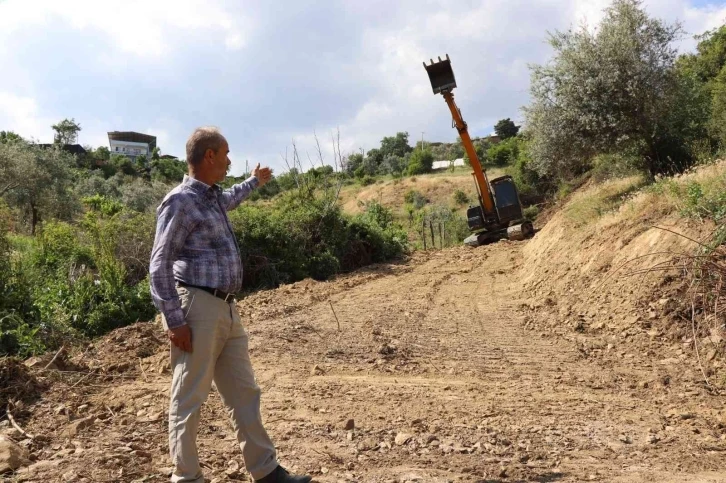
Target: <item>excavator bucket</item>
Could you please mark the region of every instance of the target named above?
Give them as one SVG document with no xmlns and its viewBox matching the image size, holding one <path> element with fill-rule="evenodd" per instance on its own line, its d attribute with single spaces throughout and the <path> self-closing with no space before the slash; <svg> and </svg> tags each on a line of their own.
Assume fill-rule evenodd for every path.
<svg viewBox="0 0 726 483">
<path fill-rule="evenodd" d="M 450 60 L 447 53 L 445 61 L 438 57 L 438 62 L 434 62 L 432 58 L 429 66 L 424 62 L 423 64 L 428 74 L 434 94 L 440 93 L 444 91 L 449 91 L 456 87 L 456 80 L 452 69 Z"/>
</svg>

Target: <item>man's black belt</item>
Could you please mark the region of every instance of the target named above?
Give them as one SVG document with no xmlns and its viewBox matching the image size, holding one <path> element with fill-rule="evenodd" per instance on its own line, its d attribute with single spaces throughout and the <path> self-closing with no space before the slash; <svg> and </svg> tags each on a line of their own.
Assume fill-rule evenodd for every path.
<svg viewBox="0 0 726 483">
<path fill-rule="evenodd" d="M 233 302 L 235 299 L 234 293 L 229 293 L 216 289 L 208 287 L 194 285 L 183 282 L 177 280 L 177 284 L 183 287 L 187 287 L 199 289 L 207 292 L 229 303 Z"/>
</svg>

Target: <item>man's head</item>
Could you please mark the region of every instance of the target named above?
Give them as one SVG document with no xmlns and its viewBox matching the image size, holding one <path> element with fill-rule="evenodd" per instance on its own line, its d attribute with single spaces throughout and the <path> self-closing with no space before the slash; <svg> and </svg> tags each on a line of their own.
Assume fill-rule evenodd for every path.
<svg viewBox="0 0 726 483">
<path fill-rule="evenodd" d="M 197 178 L 208 184 L 216 183 L 224 179 L 231 163 L 228 157 L 229 151 L 229 147 L 227 142 L 216 127 L 200 127 L 195 130 L 189 138 L 186 144 L 186 156 L 190 171 L 194 173 Z"/>
</svg>

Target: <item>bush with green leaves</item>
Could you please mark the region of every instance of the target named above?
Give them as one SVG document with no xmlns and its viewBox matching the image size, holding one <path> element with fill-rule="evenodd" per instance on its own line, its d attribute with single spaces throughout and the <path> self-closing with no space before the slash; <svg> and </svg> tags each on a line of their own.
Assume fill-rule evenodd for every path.
<svg viewBox="0 0 726 483">
<path fill-rule="evenodd" d="M 496 166 L 501 167 L 514 163 L 518 157 L 520 141 L 518 137 L 511 137 L 507 139 L 491 146 L 487 150 L 487 160 L 492 164 Z"/>
<path fill-rule="evenodd" d="M 428 150 L 420 150 L 420 149 L 413 152 L 410 157 L 407 169 L 407 173 L 410 175 L 424 174 L 432 171 L 434 159 L 433 154 Z"/>
<path fill-rule="evenodd" d="M 361 186 L 368 186 L 373 184 L 376 182 L 376 178 L 373 176 L 367 174 L 360 178 L 360 182 Z"/>
<path fill-rule="evenodd" d="M 414 189 L 409 189 L 404 195 L 404 203 L 412 205 L 416 209 L 420 209 L 428 203 L 428 201 L 423 194 L 418 191 Z"/>
<path fill-rule="evenodd" d="M 469 201 L 469 197 L 464 191 L 460 189 L 456 189 L 453 194 L 452 197 L 455 204 L 460 205 L 464 205 L 468 203 Z"/>
<path fill-rule="evenodd" d="M 273 204 L 263 207 L 252 204 L 245 204 L 229 214 L 239 243 L 245 274 L 245 289 L 250 290 L 266 287 L 272 287 L 310 277 L 321 280 L 343 271 L 348 271 L 375 262 L 387 260 L 403 254 L 407 249 L 407 239 L 405 231 L 392 223 L 392 216 L 379 205 L 370 205 L 364 214 L 352 218 L 344 215 L 337 205 L 293 190 L 282 194 Z"/>
</svg>

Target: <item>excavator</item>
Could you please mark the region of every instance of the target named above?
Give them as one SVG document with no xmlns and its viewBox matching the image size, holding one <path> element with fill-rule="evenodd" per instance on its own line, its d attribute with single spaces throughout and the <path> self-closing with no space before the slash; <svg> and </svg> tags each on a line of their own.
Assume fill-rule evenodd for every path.
<svg viewBox="0 0 726 483">
<path fill-rule="evenodd" d="M 453 90 L 457 85 L 448 53 L 445 60 L 439 57 L 436 63 L 432 58 L 429 65 L 422 62 L 428 74 L 434 94 L 442 94 L 452 114 L 454 126 L 458 132 L 465 150 L 471 162 L 479 203 L 475 206 L 470 206 L 467 211 L 468 228 L 473 233 L 464 240 L 465 244 L 474 247 L 504 238 L 511 240 L 523 240 L 534 235 L 533 224 L 524 218 L 522 206 L 516 186 L 511 176 L 503 176 L 489 180 L 480 162 L 468 131 L 467 124 L 463 119 L 461 113 L 454 100 Z"/>
</svg>

